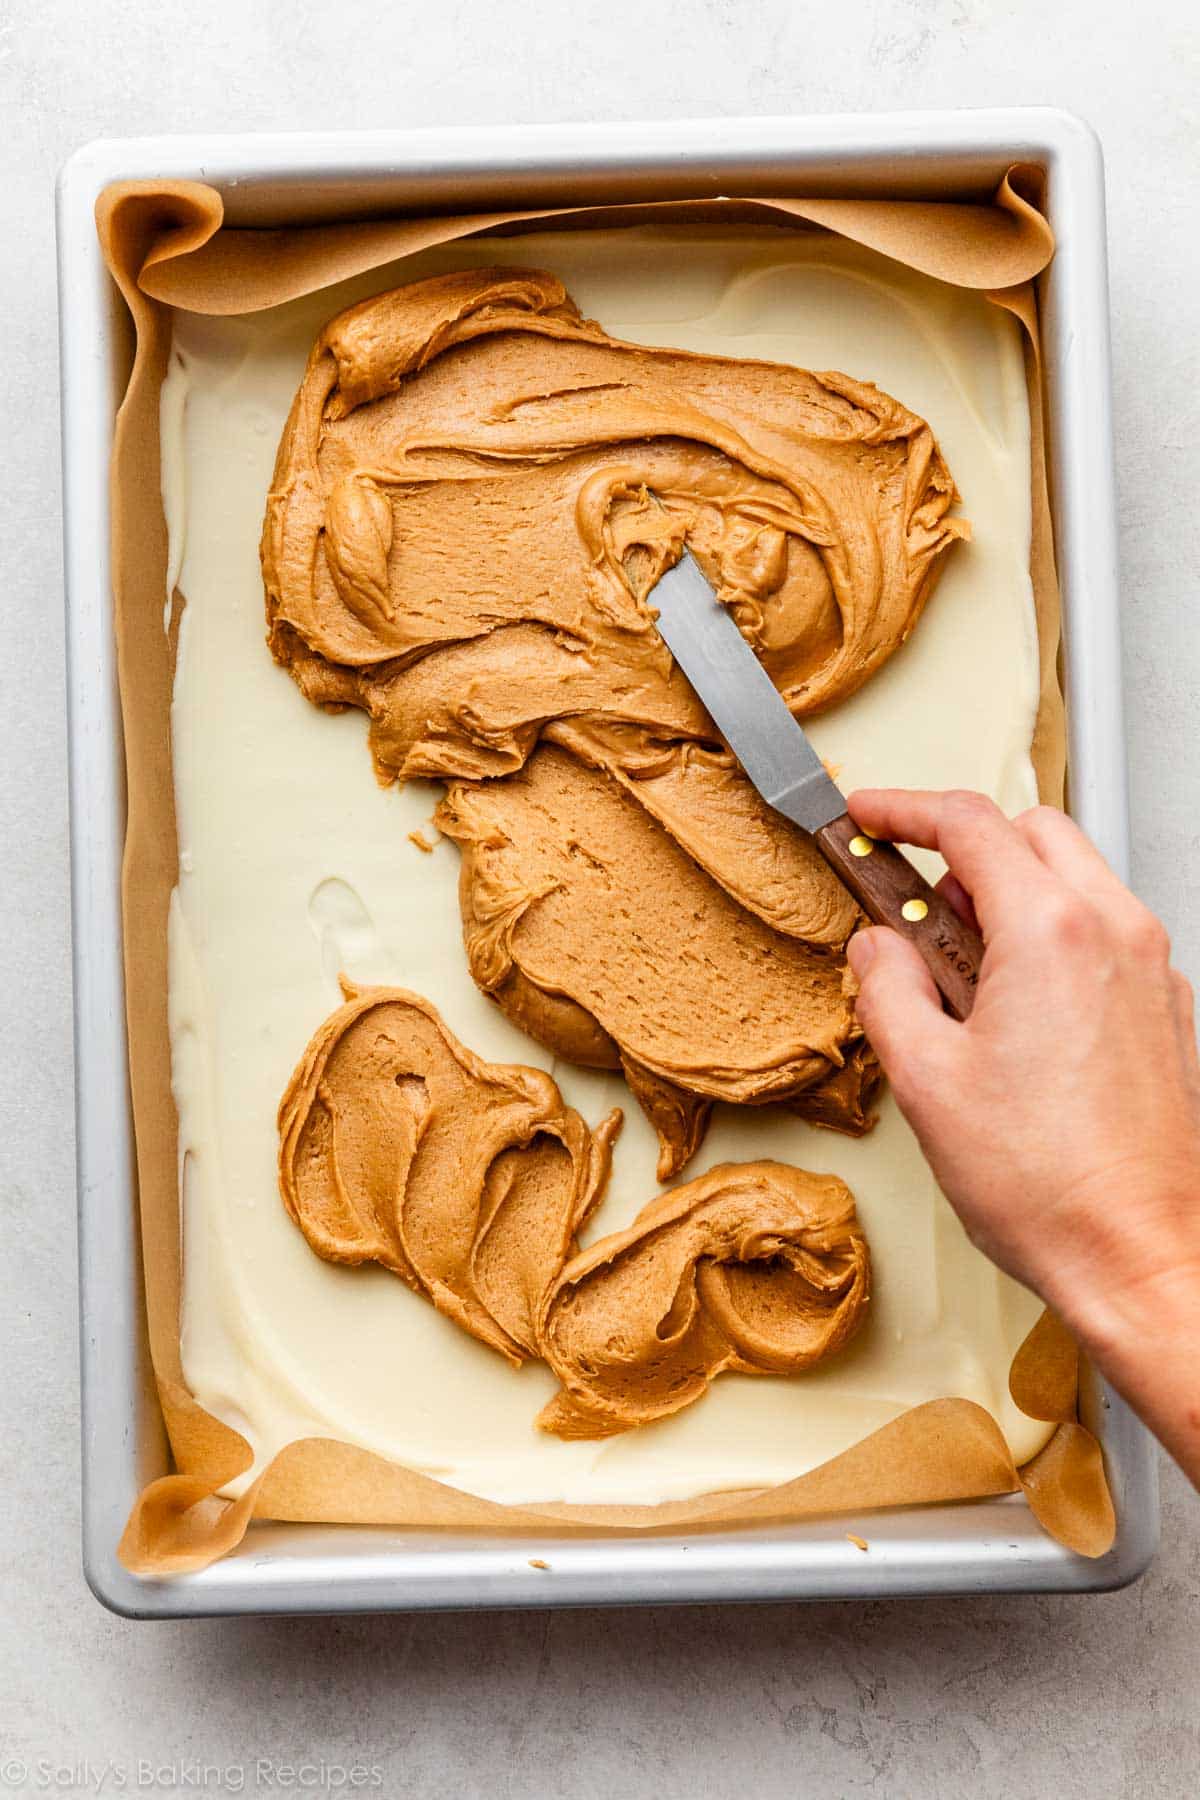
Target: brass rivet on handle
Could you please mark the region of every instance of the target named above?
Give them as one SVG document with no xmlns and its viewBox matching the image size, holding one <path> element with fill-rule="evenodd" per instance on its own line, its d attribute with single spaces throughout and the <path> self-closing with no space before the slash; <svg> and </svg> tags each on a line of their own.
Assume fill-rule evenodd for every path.
<svg viewBox="0 0 1200 1800">
<path fill-rule="evenodd" d="M 910 922 L 919 922 L 928 915 L 928 903 L 923 898 L 914 898 L 905 902 L 901 909 L 902 918 Z"/>
<path fill-rule="evenodd" d="M 855 857 L 864 857 L 872 853 L 875 844 L 867 835 L 857 835 L 849 841 L 848 849 Z"/>
</svg>

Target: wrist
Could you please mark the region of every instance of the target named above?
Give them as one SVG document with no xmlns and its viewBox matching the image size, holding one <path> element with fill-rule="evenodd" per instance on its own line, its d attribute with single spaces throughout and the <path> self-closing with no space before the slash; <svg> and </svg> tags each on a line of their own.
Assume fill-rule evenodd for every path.
<svg viewBox="0 0 1200 1800">
<path fill-rule="evenodd" d="M 1163 1267 L 1145 1278 L 1121 1278 L 1107 1288 L 1069 1297 L 1065 1294 L 1054 1306 L 1099 1364 L 1109 1368 L 1142 1366 L 1169 1353 L 1172 1358 L 1187 1358 L 1189 1346 L 1195 1346 L 1196 1358 L 1191 1363 L 1193 1373 L 1200 1368 L 1200 1257 Z"/>
<path fill-rule="evenodd" d="M 1194 1176 L 1186 1181 L 1168 1181 L 1153 1190 L 1143 1185 L 1132 1190 L 1123 1177 L 1078 1226 L 1071 1254 L 1059 1257 L 1040 1290 L 1098 1368 L 1166 1445 L 1195 1483 L 1200 1484 L 1200 1201 Z"/>
<path fill-rule="evenodd" d="M 1183 1265 L 1151 1282 L 1119 1290 L 1109 1306 L 1085 1308 L 1075 1334 L 1093 1363 L 1154 1433 L 1192 1481 L 1200 1488 L 1200 1265 Z"/>
<path fill-rule="evenodd" d="M 1200 1309 L 1200 1160 L 1185 1159 L 1178 1164 L 1118 1164 L 1069 1188 L 1045 1214 L 1038 1244 L 1037 1289 L 1076 1330 L 1102 1342 L 1157 1332 L 1159 1320 Z"/>
</svg>

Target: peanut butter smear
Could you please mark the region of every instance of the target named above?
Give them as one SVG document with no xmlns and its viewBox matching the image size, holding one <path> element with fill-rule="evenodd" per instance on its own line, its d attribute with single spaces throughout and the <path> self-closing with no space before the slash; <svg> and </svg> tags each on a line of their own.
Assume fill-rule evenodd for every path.
<svg viewBox="0 0 1200 1800">
<path fill-rule="evenodd" d="M 575 1234 L 602 1195 L 622 1114 L 613 1111 L 594 1133 L 564 1101 L 551 1077 L 530 1067 L 486 1064 L 456 1039 L 427 1000 L 402 989 L 356 988 L 343 980 L 347 1001 L 314 1035 L 279 1104 L 279 1188 L 288 1211 L 318 1256 L 342 1264 L 381 1263 L 471 1333 L 516 1364 L 537 1353 L 536 1316 L 545 1290 L 575 1246 Z"/>
<path fill-rule="evenodd" d="M 551 1077 L 530 1067 L 487 1064 L 457 1040 L 428 1001 L 400 988 L 359 988 L 345 981 L 346 1002 L 317 1029 L 279 1107 L 279 1182 L 286 1208 L 317 1254 L 336 1264 L 380 1263 L 514 1365 L 531 1356 L 544 1357 L 564 1387 L 537 1419 L 544 1430 L 569 1438 L 602 1438 L 679 1410 L 703 1395 L 711 1379 L 726 1368 L 752 1373 L 796 1374 L 839 1348 L 858 1326 L 868 1304 L 868 1256 L 849 1189 L 836 1177 L 810 1175 L 774 1162 L 727 1164 L 649 1203 L 630 1229 L 605 1238 L 580 1255 L 575 1235 L 601 1199 L 622 1114 L 613 1111 L 594 1132 L 563 1101 Z"/>
<path fill-rule="evenodd" d="M 378 779 L 441 778 L 451 787 L 437 821 L 464 851 L 460 902 L 474 977 L 516 1023 L 557 1055 L 594 1067 L 620 1068 L 660 1135 L 659 1179 L 678 1173 L 701 1143 L 711 1101 L 784 1102 L 817 1123 L 862 1132 L 879 1071 L 855 1024 L 843 953 L 859 914 L 805 836 L 763 805 L 654 630 L 652 584 L 687 540 L 797 717 L 845 699 L 880 667 L 914 628 L 946 550 L 968 527 L 947 515 L 957 490 L 926 423 L 871 385 L 842 375 L 622 343 L 582 317 L 556 277 L 537 270 L 487 269 L 440 276 L 368 300 L 335 318 L 318 337 L 281 441 L 261 544 L 271 650 L 316 705 L 365 710 Z"/>
<path fill-rule="evenodd" d="M 437 814 L 439 828 L 460 843 L 466 948 L 473 977 L 519 1026 L 577 1064 L 620 1068 L 672 1155 L 660 1179 L 687 1160 L 700 1138 L 714 1098 L 747 1103 L 785 1101 L 845 1128 L 864 1130 L 863 1097 L 875 1067 L 856 1029 L 844 961 L 797 938 L 786 937 L 741 907 L 632 796 L 553 745 L 545 745 L 516 774 L 500 782 L 453 784 Z"/>
<path fill-rule="evenodd" d="M 869 1302 L 869 1255 L 850 1191 L 837 1177 L 810 1174 L 775 1162 L 765 1161 L 742 1165 L 723 1164 L 649 1203 L 628 1230 L 604 1238 L 567 1264 L 545 1300 L 539 1330 L 543 1354 L 563 1386 L 536 1421 L 543 1429 L 569 1439 L 609 1436 L 678 1412 L 704 1394 L 712 1378 L 729 1369 L 748 1374 L 796 1375 L 843 1346 L 863 1322 Z"/>
</svg>

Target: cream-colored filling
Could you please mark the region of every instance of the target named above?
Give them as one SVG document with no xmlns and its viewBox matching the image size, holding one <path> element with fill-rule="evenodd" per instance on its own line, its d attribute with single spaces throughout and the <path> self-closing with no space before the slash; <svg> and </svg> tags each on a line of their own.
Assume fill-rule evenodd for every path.
<svg viewBox="0 0 1200 1800">
<path fill-rule="evenodd" d="M 980 787 L 1013 812 L 1036 798 L 1029 753 L 1038 685 L 1036 633 L 1029 575 L 1029 420 L 1018 329 L 1006 313 L 832 237 L 784 231 L 658 228 L 531 235 L 453 245 L 261 315 L 217 320 L 179 314 L 162 402 L 164 496 L 183 612 L 172 718 L 181 872 L 171 911 L 170 1012 L 184 1217 L 183 1367 L 197 1400 L 249 1437 L 258 1469 L 289 1441 L 312 1434 L 346 1440 L 498 1501 L 650 1502 L 785 1480 L 807 1471 L 921 1400 L 961 1394 L 994 1413 L 1020 1462 L 1049 1434 L 1007 1398 L 1007 1368 L 1039 1305 L 970 1247 L 889 1096 L 875 1132 L 855 1142 L 773 1110 L 720 1109 L 689 1177 L 721 1161 L 769 1157 L 841 1176 L 853 1189 L 873 1253 L 874 1293 L 869 1323 L 846 1351 L 801 1378 L 725 1376 L 688 1412 L 612 1440 L 565 1442 L 533 1428 L 556 1383 L 541 1363 L 515 1371 L 380 1268 L 340 1269 L 316 1258 L 285 1212 L 276 1188 L 276 1105 L 310 1036 L 340 999 L 336 975 L 404 985 L 430 997 L 452 1030 L 484 1058 L 545 1066 L 592 1124 L 614 1103 L 627 1109 L 610 1188 L 585 1237 L 621 1229 L 656 1191 L 654 1135 L 618 1079 L 557 1063 L 505 1020 L 472 983 L 463 953 L 452 843 L 425 854 L 407 836 L 429 826 L 437 789 L 380 790 L 371 778 L 361 714 L 320 715 L 266 652 L 257 541 L 277 440 L 316 330 L 341 306 L 405 279 L 498 261 L 548 267 L 613 335 L 700 351 L 768 358 L 870 378 L 931 422 L 961 489 L 974 541 L 955 550 L 915 636 L 859 694 L 807 727 L 843 782 Z"/>
</svg>

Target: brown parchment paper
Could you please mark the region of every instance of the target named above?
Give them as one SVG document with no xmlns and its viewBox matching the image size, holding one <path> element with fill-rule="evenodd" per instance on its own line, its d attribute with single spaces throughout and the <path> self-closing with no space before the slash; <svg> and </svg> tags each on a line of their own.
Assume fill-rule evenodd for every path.
<svg viewBox="0 0 1200 1800">
<path fill-rule="evenodd" d="M 977 290 L 1014 313 L 1025 331 L 1032 426 L 1033 520 L 1031 566 L 1040 641 L 1041 693 L 1033 751 L 1042 799 L 1062 803 L 1066 728 L 1057 672 L 1060 613 L 1047 489 L 1034 279 L 1054 254 L 1050 227 L 1038 208 L 1038 172 L 1014 167 L 988 205 L 842 200 L 740 199 L 392 220 L 280 229 L 226 229 L 218 191 L 195 181 L 113 184 L 98 199 L 97 223 L 105 258 L 133 317 L 136 356 L 116 424 L 110 482 L 114 615 L 127 770 L 128 814 L 123 871 L 123 919 L 130 1063 L 150 1349 L 176 1471 L 151 1483 L 135 1502 L 118 1551 L 133 1572 L 161 1576 L 201 1568 L 238 1545 L 251 1519 L 389 1524 L 474 1532 L 562 1534 L 720 1528 L 1023 1492 L 1044 1528 L 1087 1557 L 1104 1554 L 1116 1525 L 1098 1444 L 1076 1419 L 1077 1353 L 1063 1327 L 1046 1314 L 1013 1360 L 1009 1386 L 1020 1409 L 1059 1427 L 1039 1455 L 1018 1471 L 995 1419 L 973 1402 L 949 1396 L 915 1407 L 822 1467 L 781 1486 L 653 1507 L 504 1506 L 480 1499 L 339 1441 L 309 1438 L 287 1446 L 236 1501 L 218 1492 L 253 1464 L 247 1439 L 205 1411 L 187 1390 L 180 1359 L 181 1233 L 167 1007 L 167 908 L 178 870 L 169 720 L 176 642 L 161 630 L 168 539 L 161 501 L 159 398 L 170 346 L 170 307 L 221 315 L 259 311 L 447 241 L 540 221 L 544 226 L 746 221 L 836 232 L 942 281 Z"/>
</svg>

